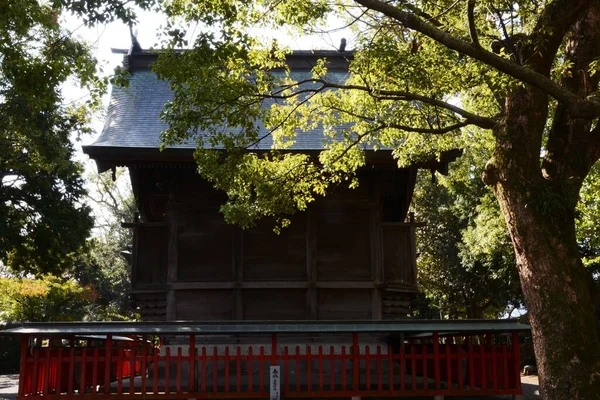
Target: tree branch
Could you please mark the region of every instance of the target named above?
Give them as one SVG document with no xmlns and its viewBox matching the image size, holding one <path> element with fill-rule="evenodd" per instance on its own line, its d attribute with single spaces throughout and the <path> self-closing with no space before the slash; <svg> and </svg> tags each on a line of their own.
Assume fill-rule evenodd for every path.
<svg viewBox="0 0 600 400">
<path fill-rule="evenodd" d="M 480 47 L 481 47 L 480 43 L 479 42 L 477 33 L 476 29 L 474 13 L 475 4 L 475 0 L 469 0 L 467 6 L 467 14 L 468 18 L 469 30 L 472 42 L 475 46 Z"/>
<path fill-rule="evenodd" d="M 297 82 L 293 85 L 288 85 L 288 89 L 310 83 L 318 83 L 322 85 L 317 88 L 310 88 L 302 89 L 288 95 L 261 95 L 265 98 L 282 99 L 286 99 L 303 94 L 320 92 L 327 88 L 331 88 L 345 90 L 356 90 L 366 92 L 375 99 L 385 101 L 385 100 L 398 101 L 417 101 L 449 110 L 469 120 L 471 124 L 478 126 L 485 129 L 490 129 L 497 124 L 495 120 L 472 113 L 461 108 L 437 99 L 404 91 L 390 90 L 378 90 L 367 86 L 357 85 L 349 85 L 330 82 L 320 79 L 312 78 Z"/>
<path fill-rule="evenodd" d="M 381 13 L 400 22 L 406 27 L 421 33 L 438 42 L 448 48 L 471 57 L 493 67 L 499 71 L 539 89 L 569 106 L 574 114 L 581 116 L 600 116 L 600 105 L 593 101 L 583 99 L 542 74 L 499 56 L 472 43 L 468 43 L 447 33 L 416 16 L 381 0 L 355 0 L 358 4 Z M 578 4 L 585 1 L 581 0 Z"/>
</svg>

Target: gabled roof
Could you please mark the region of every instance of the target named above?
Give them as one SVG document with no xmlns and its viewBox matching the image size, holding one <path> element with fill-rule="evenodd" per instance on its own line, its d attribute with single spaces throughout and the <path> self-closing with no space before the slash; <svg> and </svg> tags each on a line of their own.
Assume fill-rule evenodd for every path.
<svg viewBox="0 0 600 400">
<path fill-rule="evenodd" d="M 113 86 L 105 123 L 102 133 L 94 143 L 83 147 L 83 151 L 96 161 L 100 173 L 117 165 L 126 165 L 136 162 L 193 162 L 193 152 L 197 144 L 192 138 L 187 143 L 170 146 L 161 151 L 161 134 L 168 126 L 159 118 L 164 107 L 173 97 L 168 81 L 160 81 L 150 69 L 150 64 L 158 58 L 156 52 L 142 51 L 125 56 L 125 63 L 129 68 L 131 74 L 128 87 Z M 328 72 L 326 78 L 330 81 L 342 82 L 347 79 L 349 61 L 352 57 L 352 53 L 341 53 L 337 51 L 297 51 L 286 57 L 293 79 L 300 80 L 309 78 L 312 68 L 320 58 L 326 57 L 329 61 Z M 318 128 L 298 134 L 293 145 L 285 150 L 316 154 L 326 148 L 327 141 L 336 140 L 324 135 L 322 129 Z M 266 128 L 259 123 L 259 137 L 265 137 L 248 150 L 267 151 L 272 149 L 273 141 Z M 437 162 L 426 163 L 420 167 L 439 169 L 446 169 L 446 163 L 456 159 L 456 154 Z M 392 161 L 391 150 L 381 150 L 368 155 L 369 159 Z M 272 104 L 275 100 L 270 100 L 265 106 Z"/>
</svg>

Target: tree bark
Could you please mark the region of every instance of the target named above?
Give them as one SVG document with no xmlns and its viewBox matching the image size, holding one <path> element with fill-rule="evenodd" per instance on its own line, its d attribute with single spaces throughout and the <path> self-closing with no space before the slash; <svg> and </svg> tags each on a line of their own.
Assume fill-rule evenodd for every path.
<svg viewBox="0 0 600 400">
<path fill-rule="evenodd" d="M 539 152 L 547 111 L 545 95 L 535 89 L 522 87 L 514 90 L 507 98 L 505 119 L 495 128 L 496 144 L 494 158 L 487 166 L 483 178 L 486 183 L 492 186 L 503 212 L 515 250 L 521 283 L 528 310 L 540 378 L 540 387 L 543 398 L 549 400 L 600 399 L 600 341 L 595 322 L 591 297 L 590 277 L 581 261 L 575 233 L 574 210 L 581 180 L 552 180 L 541 173 Z"/>
</svg>

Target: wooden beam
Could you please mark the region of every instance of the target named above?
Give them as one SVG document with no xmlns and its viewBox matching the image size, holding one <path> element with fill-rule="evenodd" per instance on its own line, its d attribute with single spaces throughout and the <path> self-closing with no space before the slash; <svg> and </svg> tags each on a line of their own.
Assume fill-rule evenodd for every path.
<svg viewBox="0 0 600 400">
<path fill-rule="evenodd" d="M 318 319 L 318 291 L 315 284 L 317 279 L 317 233 L 315 217 L 315 213 L 313 208 L 309 208 L 305 213 L 306 217 L 306 266 L 307 288 L 306 297 L 307 295 L 307 303 L 306 310 L 308 319 Z"/>
</svg>

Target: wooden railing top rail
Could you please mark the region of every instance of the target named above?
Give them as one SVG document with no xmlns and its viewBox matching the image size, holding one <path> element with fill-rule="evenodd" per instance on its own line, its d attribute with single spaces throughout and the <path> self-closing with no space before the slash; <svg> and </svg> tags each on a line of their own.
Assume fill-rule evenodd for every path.
<svg viewBox="0 0 600 400">
<path fill-rule="evenodd" d="M 63 322 L 41 323 L 23 323 L 5 330 L 0 330 L 0 335 L 28 335 L 32 334 L 57 335 L 72 334 L 76 335 L 87 334 L 119 334 L 123 335 L 162 334 L 243 334 L 276 333 L 292 334 L 297 333 L 391 333 L 424 334 L 436 332 L 440 334 L 461 333 L 511 332 L 526 331 L 530 330 L 530 326 L 514 320 L 408 320 L 395 321 L 212 321 L 137 322 Z"/>
</svg>

